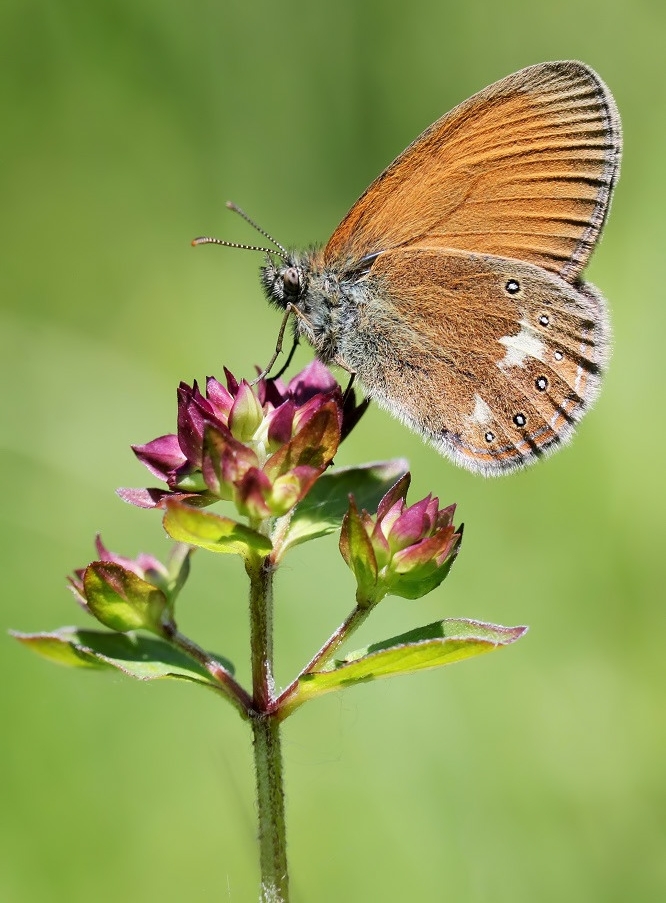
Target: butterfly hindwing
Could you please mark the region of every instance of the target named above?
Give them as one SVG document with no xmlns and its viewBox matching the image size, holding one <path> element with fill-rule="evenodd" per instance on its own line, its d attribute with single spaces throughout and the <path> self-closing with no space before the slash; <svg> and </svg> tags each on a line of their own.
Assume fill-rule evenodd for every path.
<svg viewBox="0 0 666 903">
<path fill-rule="evenodd" d="M 356 283 L 358 321 L 341 346 L 342 357 L 383 405 L 459 463 L 487 474 L 498 473 L 524 464 L 569 438 L 576 423 L 596 396 L 609 352 L 609 329 L 604 298 L 590 285 L 575 286 L 533 264 L 493 256 L 442 251 L 436 248 L 413 247 L 378 255 L 369 273 Z"/>
</svg>

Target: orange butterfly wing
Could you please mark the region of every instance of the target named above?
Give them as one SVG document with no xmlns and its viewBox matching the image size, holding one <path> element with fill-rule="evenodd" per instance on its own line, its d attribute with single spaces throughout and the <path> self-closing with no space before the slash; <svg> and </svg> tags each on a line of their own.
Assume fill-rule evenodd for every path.
<svg viewBox="0 0 666 903">
<path fill-rule="evenodd" d="M 359 300 L 354 330 L 341 338 L 340 354 L 380 404 L 427 439 L 457 463 L 487 475 L 508 471 L 537 458 L 571 437 L 574 426 L 595 399 L 609 354 L 610 333 L 604 298 L 589 284 L 574 285 L 536 265 L 494 256 L 414 247 L 380 253 L 369 274 L 356 282 Z"/>
<path fill-rule="evenodd" d="M 468 99 L 429 127 L 370 185 L 332 235 L 323 252 L 325 265 L 339 269 L 351 268 L 368 255 L 403 246 L 441 247 L 511 258 L 533 263 L 574 282 L 583 270 L 603 226 L 619 167 L 621 143 L 619 117 L 611 94 L 596 73 L 579 62 L 550 62 L 527 68 L 505 78 Z"/>
</svg>

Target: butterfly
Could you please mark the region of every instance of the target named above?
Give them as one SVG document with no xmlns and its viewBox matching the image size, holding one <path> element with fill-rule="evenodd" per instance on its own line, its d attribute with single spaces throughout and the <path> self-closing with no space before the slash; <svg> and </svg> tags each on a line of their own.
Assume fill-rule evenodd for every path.
<svg viewBox="0 0 666 903">
<path fill-rule="evenodd" d="M 321 362 L 337 364 L 356 376 L 373 399 L 460 466 L 485 475 L 500 475 L 532 462 L 571 439 L 575 426 L 597 397 L 611 348 L 607 304 L 599 291 L 580 277 L 603 229 L 619 169 L 622 142 L 619 115 L 610 91 L 594 71 L 580 62 L 558 61 L 527 67 L 482 90 L 433 123 L 377 177 L 351 208 L 325 246 L 307 251 L 288 251 L 262 230 L 278 250 L 256 247 L 269 255 L 260 275 L 268 300 L 283 310 L 293 318 L 294 337 L 308 340 Z M 193 243 L 234 244 L 203 237 Z"/>
</svg>

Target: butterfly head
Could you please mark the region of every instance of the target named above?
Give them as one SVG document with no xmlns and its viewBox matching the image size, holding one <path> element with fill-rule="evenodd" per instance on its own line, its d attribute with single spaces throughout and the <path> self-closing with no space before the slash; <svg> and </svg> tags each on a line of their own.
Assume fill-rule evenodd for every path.
<svg viewBox="0 0 666 903">
<path fill-rule="evenodd" d="M 261 281 L 268 300 L 280 308 L 285 309 L 289 303 L 297 305 L 307 289 L 307 276 L 305 267 L 293 255 L 289 255 L 286 259 L 282 259 L 276 264 L 271 256 L 267 256 L 267 262 L 261 269 Z"/>
</svg>

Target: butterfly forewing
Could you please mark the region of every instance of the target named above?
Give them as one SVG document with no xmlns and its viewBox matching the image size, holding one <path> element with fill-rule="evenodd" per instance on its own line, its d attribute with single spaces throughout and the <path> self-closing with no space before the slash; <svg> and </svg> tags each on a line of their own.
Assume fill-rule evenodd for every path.
<svg viewBox="0 0 666 903">
<path fill-rule="evenodd" d="M 597 74 L 579 62 L 555 62 L 529 67 L 479 92 L 433 124 L 374 181 L 334 232 L 323 253 L 327 266 L 345 269 L 368 255 L 403 246 L 424 245 L 513 258 L 538 265 L 573 282 L 584 268 L 605 220 L 619 164 L 621 139 L 618 114 L 612 96 Z"/>
<path fill-rule="evenodd" d="M 367 278 L 358 284 L 363 294 L 354 335 L 342 350 L 343 356 L 383 405 L 426 437 L 460 464 L 491 475 L 524 464 L 569 438 L 574 425 L 597 394 L 601 371 L 608 358 L 609 331 L 603 298 L 590 285 L 575 286 L 535 265 L 498 257 L 414 246 L 380 254 Z"/>
</svg>

